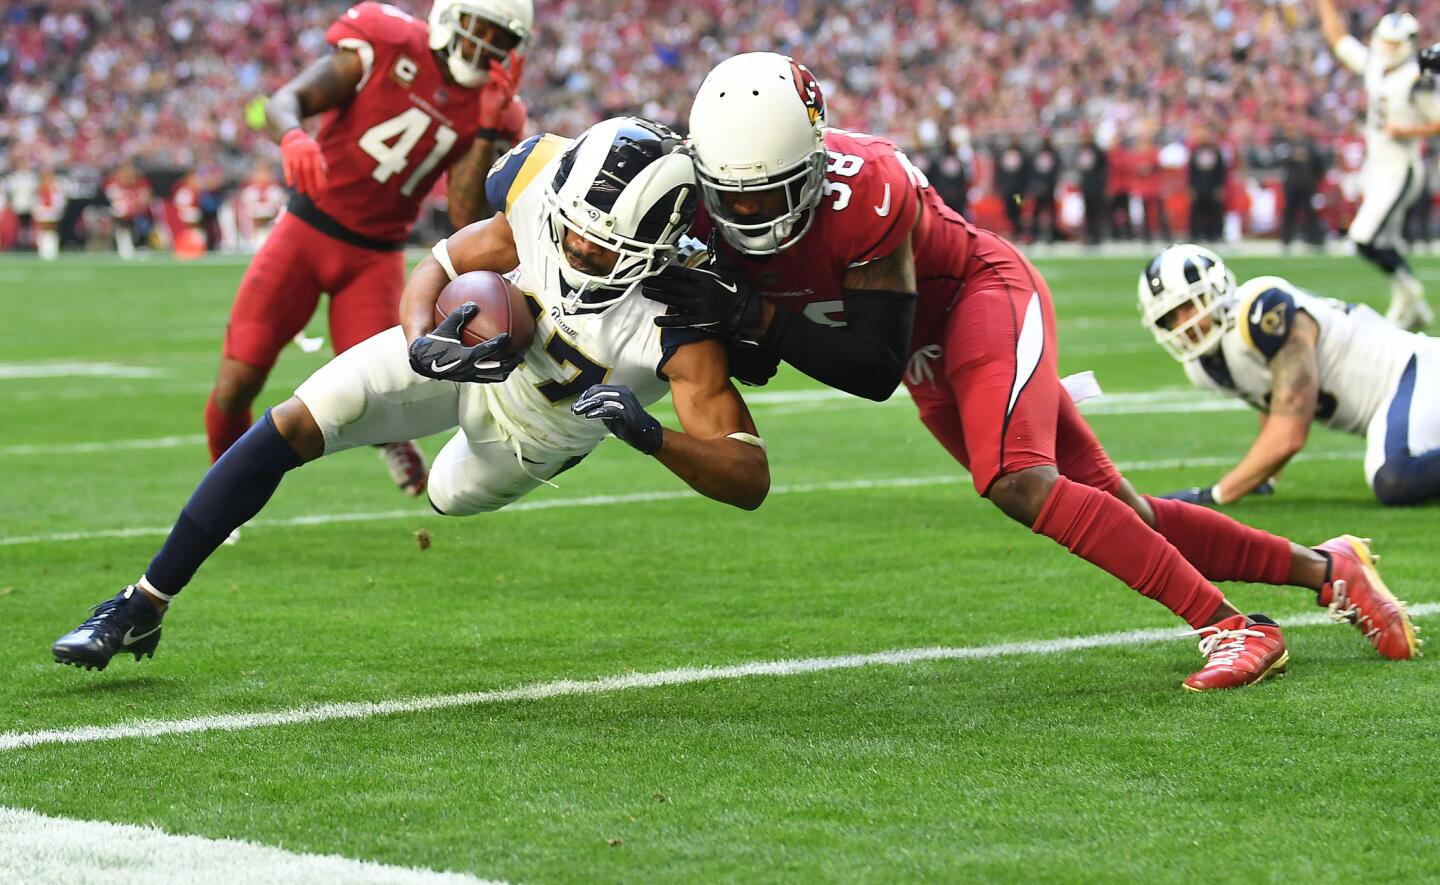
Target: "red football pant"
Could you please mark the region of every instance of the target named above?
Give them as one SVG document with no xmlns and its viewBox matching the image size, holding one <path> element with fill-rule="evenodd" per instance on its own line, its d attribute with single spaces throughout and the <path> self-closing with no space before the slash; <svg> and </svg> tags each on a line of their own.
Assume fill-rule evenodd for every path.
<svg viewBox="0 0 1440 885">
<path fill-rule="evenodd" d="M 992 233 L 980 232 L 955 306 L 937 332 L 917 331 L 916 345 L 937 344 L 940 353 L 922 370 L 918 362 L 906 380 L 924 423 L 953 456 L 970 469 L 976 490 L 986 496 L 998 477 L 1031 467 L 1053 466 L 1061 473 L 1032 527 L 1146 595 L 1159 601 L 1194 626 L 1204 625 L 1223 601 L 1223 595 L 1162 536 L 1112 493 L 1122 478 L 1058 380 L 1053 307 L 1047 285 L 1034 268 L 1012 245 Z"/>
<path fill-rule="evenodd" d="M 285 345 L 301 332 L 314 314 L 322 291 L 330 294 L 329 334 L 337 354 L 399 323 L 399 303 L 405 280 L 403 252 L 371 250 L 346 243 L 320 232 L 289 213 L 283 213 L 243 275 L 225 334 L 223 355 L 268 372 Z M 221 412 L 211 400 L 206 406 L 206 428 L 213 459 L 229 448 L 252 425 L 250 409 L 233 415 Z"/>
</svg>

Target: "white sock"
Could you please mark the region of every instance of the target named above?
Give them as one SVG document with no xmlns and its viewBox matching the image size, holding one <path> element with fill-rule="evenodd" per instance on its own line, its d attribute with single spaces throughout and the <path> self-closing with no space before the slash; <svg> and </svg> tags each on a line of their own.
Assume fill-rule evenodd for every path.
<svg viewBox="0 0 1440 885">
<path fill-rule="evenodd" d="M 117 227 L 115 231 L 115 237 L 118 255 L 124 260 L 131 260 L 134 256 L 134 252 L 133 235 L 131 229 L 127 227 Z"/>
<path fill-rule="evenodd" d="M 52 230 L 41 230 L 38 237 L 38 248 L 39 256 L 44 260 L 54 260 L 58 255 L 59 242 L 58 231 Z"/>
</svg>

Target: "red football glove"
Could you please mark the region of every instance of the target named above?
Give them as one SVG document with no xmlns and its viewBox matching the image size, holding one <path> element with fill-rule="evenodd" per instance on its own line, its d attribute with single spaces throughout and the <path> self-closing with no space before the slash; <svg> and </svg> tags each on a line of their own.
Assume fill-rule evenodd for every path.
<svg viewBox="0 0 1440 885">
<path fill-rule="evenodd" d="M 527 114 L 524 104 L 516 95 L 524 64 L 524 55 L 512 52 L 510 68 L 506 68 L 496 60 L 491 62 L 489 81 L 481 88 L 479 99 L 480 107 L 477 121 L 478 137 L 493 140 L 505 139 L 513 143 L 518 142 L 523 132 Z"/>
<path fill-rule="evenodd" d="M 318 143 L 303 130 L 296 128 L 285 132 L 280 141 L 285 182 L 302 194 L 313 197 L 318 196 L 323 189 L 327 178 L 327 166 Z"/>
</svg>

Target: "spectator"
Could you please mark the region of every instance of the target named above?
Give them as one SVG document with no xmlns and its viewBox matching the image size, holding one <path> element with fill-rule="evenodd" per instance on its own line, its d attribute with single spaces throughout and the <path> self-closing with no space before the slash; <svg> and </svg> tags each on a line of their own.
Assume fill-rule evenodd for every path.
<svg viewBox="0 0 1440 885">
<path fill-rule="evenodd" d="M 1224 192 L 1227 174 L 1226 162 L 1220 146 L 1211 138 L 1204 127 L 1198 127 L 1189 151 L 1188 174 L 1190 193 L 1189 230 L 1191 239 L 1200 242 L 1218 242 L 1223 234 Z"/>
<path fill-rule="evenodd" d="M 1109 217 L 1111 230 L 1114 237 L 1120 240 L 1130 240 L 1134 236 L 1131 207 L 1135 177 L 1135 151 L 1122 141 L 1117 143 L 1108 151 Z"/>
<path fill-rule="evenodd" d="M 1299 125 L 1290 122 L 1273 144 L 1273 155 L 1281 171 L 1283 202 L 1281 229 L 1281 239 L 1285 249 L 1289 250 L 1303 216 L 1303 237 L 1305 242 L 1316 247 L 1321 245 L 1323 238 L 1315 203 L 1317 193 L 1326 171 L 1326 163 L 1321 151 L 1313 139 L 1303 132 Z"/>
<path fill-rule="evenodd" d="M 962 215 L 966 213 L 968 206 L 968 194 L 973 175 L 968 158 L 947 139 L 942 146 L 923 155 L 926 161 L 926 174 L 935 191 L 947 205 Z"/>
<path fill-rule="evenodd" d="M 1028 158 L 1013 137 L 1005 141 L 995 155 L 995 188 L 1002 201 L 1010 227 L 1012 236 L 1018 240 L 1024 233 L 1023 225 L 1025 196 L 1029 188 L 1030 171 Z"/>
<path fill-rule="evenodd" d="M 1046 134 L 1041 143 L 1029 158 L 1030 177 L 1029 188 L 1032 199 L 1031 214 L 1030 241 L 1037 241 L 1043 238 L 1046 243 L 1053 243 L 1057 237 L 1057 213 L 1056 196 L 1061 170 L 1061 159 L 1050 135 Z"/>
<path fill-rule="evenodd" d="M 147 239 L 150 224 L 149 207 L 152 197 L 150 184 L 132 161 L 125 161 L 104 185 L 104 194 L 109 203 L 114 227 L 114 236 L 118 254 L 124 261 L 134 257 L 134 247 L 137 239 L 142 243 Z"/>
<path fill-rule="evenodd" d="M 241 235 L 252 249 L 258 249 L 268 234 L 286 201 L 286 193 L 277 181 L 273 169 L 269 163 L 262 161 L 257 163 L 250 177 L 242 186 L 239 192 L 237 211 L 237 222 Z"/>
<path fill-rule="evenodd" d="M 1173 240 L 1165 199 L 1168 191 L 1166 172 L 1161 163 L 1160 151 L 1151 133 L 1145 133 L 1133 153 L 1133 175 L 1135 194 L 1141 201 L 1143 215 L 1142 238 L 1147 244 L 1152 240 L 1154 232 L 1158 229 L 1161 241 L 1167 243 Z"/>
<path fill-rule="evenodd" d="M 52 261 L 58 257 L 60 238 L 59 224 L 64 214 L 67 198 L 62 184 L 52 170 L 46 169 L 40 173 L 33 208 L 33 220 L 37 229 L 36 236 L 38 252 L 41 260 Z"/>
<path fill-rule="evenodd" d="M 1098 244 L 1104 235 L 1105 219 L 1108 212 L 1108 164 L 1106 152 L 1099 147 L 1092 133 L 1087 130 L 1076 153 L 1075 163 L 1080 177 L 1080 190 L 1084 202 L 1085 240 L 1092 245 Z"/>
</svg>

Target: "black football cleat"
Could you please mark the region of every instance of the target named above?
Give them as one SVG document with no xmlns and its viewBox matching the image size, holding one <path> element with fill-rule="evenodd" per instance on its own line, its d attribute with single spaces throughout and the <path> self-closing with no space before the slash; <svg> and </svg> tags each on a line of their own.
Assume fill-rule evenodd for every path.
<svg viewBox="0 0 1440 885">
<path fill-rule="evenodd" d="M 142 590 L 132 584 L 112 598 L 94 607 L 92 615 L 75 629 L 56 640 L 52 647 L 56 662 L 91 669 L 104 670 L 115 653 L 131 652 L 137 661 L 146 656 L 153 657 L 160 638 L 163 612 L 157 610 Z"/>
</svg>

